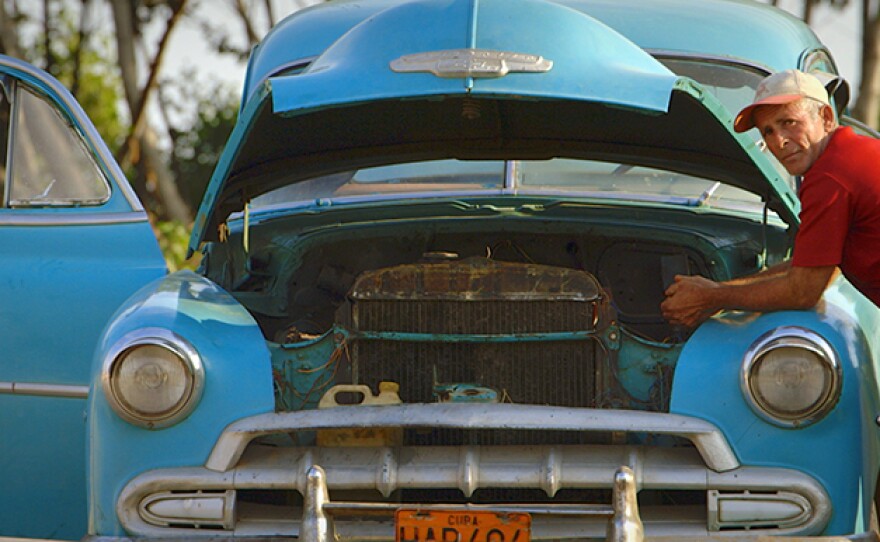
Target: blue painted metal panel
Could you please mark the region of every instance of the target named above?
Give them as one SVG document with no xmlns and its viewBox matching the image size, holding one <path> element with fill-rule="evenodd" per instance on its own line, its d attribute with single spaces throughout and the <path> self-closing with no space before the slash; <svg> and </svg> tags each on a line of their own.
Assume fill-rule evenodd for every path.
<svg viewBox="0 0 880 542">
<path fill-rule="evenodd" d="M 263 335 L 249 313 L 227 293 L 210 281 L 191 272 L 186 271 L 173 274 L 147 285 L 122 308 L 107 330 L 93 368 L 93 392 L 89 398 L 88 412 L 89 440 L 89 532 L 104 535 L 125 535 L 116 515 L 115 501 L 124 485 L 139 473 L 161 467 L 203 465 L 224 427 L 242 417 L 274 411 L 271 357 Z M 124 421 L 110 409 L 100 386 L 101 351 L 105 351 L 127 333 L 145 327 L 157 327 L 172 330 L 190 342 L 202 358 L 206 381 L 200 403 L 189 417 L 178 424 L 161 430 L 150 430 L 134 426 Z"/>
<path fill-rule="evenodd" d="M 166 273 L 166 266 L 145 213 L 100 137 L 70 93 L 58 82 L 40 70 L 21 61 L 0 55 L 0 72 L 26 83 L 46 96 L 77 134 L 111 187 L 111 199 L 99 205 L 77 207 L 0 209 L 0 343 L 5 347 L 0 363 L 0 382 L 5 384 L 64 385 L 87 389 L 90 381 L 91 361 L 101 332 L 115 310 L 140 286 Z M 65 398 L 0 393 L 0 536 L 78 539 L 86 532 L 85 419 L 86 400 L 81 397 Z"/>
<path fill-rule="evenodd" d="M 264 38 L 252 52 L 246 76 L 243 99 L 248 100 L 254 92 L 258 90 L 267 79 L 281 68 L 303 60 L 318 56 L 351 28 L 371 16 L 390 7 L 400 4 L 400 0 L 374 0 L 366 3 L 361 0 L 329 2 L 298 11 L 277 24 Z"/>
<path fill-rule="evenodd" d="M 694 10 L 692 0 L 665 0 L 646 2 L 634 0 L 555 0 L 559 3 L 587 13 L 607 24 L 644 48 L 683 52 L 695 52 L 707 56 L 712 55 L 760 64 L 774 71 L 800 66 L 800 62 L 806 52 L 824 48 L 819 39 L 802 21 L 775 7 L 751 0 L 717 0 L 701 2 L 699 10 Z"/>
<path fill-rule="evenodd" d="M 0 226 L 0 297 L 0 344 L 5 345 L 0 366 L 0 381 L 88 386 L 91 362 L 100 333 L 118 306 L 141 285 L 165 273 L 165 264 L 148 222 L 82 226 Z M 76 539 L 81 538 L 86 529 L 85 442 L 85 399 L 53 398 L 0 394 L 0 455 L 3 459 L 0 471 L 0 535 Z M 46 515 L 45 506 L 51 501 L 54 513 Z"/>
<path fill-rule="evenodd" d="M 303 74 L 273 78 L 244 103 L 241 115 L 215 170 L 195 221 L 189 250 L 196 251 L 212 221 L 212 216 L 241 146 L 260 115 L 266 114 L 261 102 L 270 95 L 274 112 L 288 115 L 376 100 L 478 94 L 530 99 L 539 98 L 585 100 L 655 112 L 666 112 L 677 77 L 639 48 L 592 18 L 545 0 L 422 0 L 364 13 L 367 18 L 337 39 Z M 475 81 L 462 78 L 442 78 L 426 73 L 394 73 L 389 63 L 405 54 L 474 47 L 541 55 L 557 63 L 548 73 L 512 73 L 500 79 Z M 287 36 L 290 30 L 278 31 L 272 36 Z M 273 47 L 271 58 L 277 61 L 279 53 Z M 311 10 L 306 12 L 306 18 L 316 17 Z M 357 4 L 343 4 L 356 11 Z M 332 25 L 331 36 L 340 29 Z M 342 8 L 330 6 L 331 13 Z M 262 50 L 253 57 L 262 58 Z M 278 41 L 269 37 L 265 43 Z"/>
<path fill-rule="evenodd" d="M 404 4 L 376 14 L 353 28 L 325 51 L 302 75 L 272 78 L 273 109 L 277 113 L 287 113 L 389 98 L 475 94 L 509 95 L 593 101 L 665 113 L 676 77 L 641 49 L 604 25 L 581 13 L 541 0 L 458 0 L 454 2 L 436 0 Z M 427 73 L 394 73 L 389 64 L 402 55 L 462 48 L 473 48 L 539 55 L 554 62 L 548 73 L 511 73 L 501 78 L 472 81 L 466 78 L 443 78 Z"/>
<path fill-rule="evenodd" d="M 826 306 L 820 311 L 782 311 L 760 315 L 752 313 L 734 314 L 710 320 L 698 329 L 685 345 L 677 364 L 670 411 L 708 420 L 720 428 L 743 464 L 797 468 L 813 476 L 825 486 L 834 505 L 834 515 L 824 534 L 847 534 L 860 531 L 866 527 L 853 518 L 868 518 L 873 495 L 874 479 L 862 479 L 863 474 L 877 472 L 877 457 L 869 452 L 877 447 L 876 427 L 873 422 L 876 415 L 876 384 L 873 367 L 863 362 L 871 358 L 867 343 L 853 317 L 853 310 L 857 304 L 870 311 L 867 299 L 851 296 L 851 287 L 841 279 L 825 296 Z M 827 339 L 840 356 L 843 367 L 842 397 L 828 416 L 813 425 L 801 428 L 783 428 L 764 421 L 749 406 L 744 398 L 740 383 L 740 371 L 745 351 L 762 334 L 779 326 L 798 326 L 814 330 Z M 837 306 L 843 294 L 851 301 Z"/>
<path fill-rule="evenodd" d="M 544 75 L 515 73 L 496 79 L 475 80 L 474 92 L 577 99 L 655 111 L 667 111 L 674 75 L 638 46 L 589 15 L 557 5 L 552 8 L 544 1 L 527 0 L 519 3 L 514 11 L 509 0 L 480 0 L 476 24 L 474 48 L 538 54 L 553 61 L 553 68 Z"/>
<path fill-rule="evenodd" d="M 642 48 L 669 51 L 694 52 L 761 64 L 773 71 L 799 66 L 805 52 L 825 48 L 812 31 L 791 15 L 777 8 L 750 0 L 717 0 L 701 3 L 700 10 L 694 11 L 690 0 L 553 0 L 557 4 L 586 14 L 608 25 Z M 350 29 L 379 12 L 400 4 L 402 0 L 345 0 L 330 2 L 297 12 L 277 25 L 254 51 L 248 70 L 244 96 L 248 99 L 263 82 L 281 67 L 321 55 L 326 49 Z M 706 25 L 707 18 L 715 22 Z"/>
</svg>

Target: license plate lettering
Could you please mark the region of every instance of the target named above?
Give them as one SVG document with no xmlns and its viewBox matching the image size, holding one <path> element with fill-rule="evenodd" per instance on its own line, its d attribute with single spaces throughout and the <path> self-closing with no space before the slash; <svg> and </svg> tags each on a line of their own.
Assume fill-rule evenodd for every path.
<svg viewBox="0 0 880 542">
<path fill-rule="evenodd" d="M 395 542 L 528 542 L 530 538 L 530 515 L 525 513 L 512 513 L 477 511 L 428 511 L 409 509 L 400 509 L 395 516 Z"/>
</svg>

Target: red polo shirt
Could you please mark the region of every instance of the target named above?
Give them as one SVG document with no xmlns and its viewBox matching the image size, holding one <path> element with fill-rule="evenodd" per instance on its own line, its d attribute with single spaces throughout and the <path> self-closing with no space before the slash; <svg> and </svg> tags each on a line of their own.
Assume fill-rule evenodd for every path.
<svg viewBox="0 0 880 542">
<path fill-rule="evenodd" d="M 805 174 L 799 193 L 802 209 L 800 215 L 801 225 L 795 240 L 793 265 L 805 267 L 838 266 L 853 285 L 880 307 L 880 140 L 856 134 L 851 128 L 841 127 L 834 132 L 825 150 Z"/>
</svg>

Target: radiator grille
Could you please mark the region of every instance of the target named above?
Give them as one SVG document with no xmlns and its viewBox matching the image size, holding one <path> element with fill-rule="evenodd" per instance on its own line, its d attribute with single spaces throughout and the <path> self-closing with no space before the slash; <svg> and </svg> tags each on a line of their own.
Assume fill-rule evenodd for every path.
<svg viewBox="0 0 880 542">
<path fill-rule="evenodd" d="M 399 395 L 404 402 L 432 402 L 438 400 L 433 394 L 434 383 L 470 383 L 494 389 L 503 401 L 561 406 L 598 406 L 603 400 L 600 383 L 604 374 L 600 362 L 600 350 L 595 341 L 573 341 L 518 343 L 430 343 L 375 340 L 366 341 L 360 340 L 351 345 L 353 380 L 377 390 L 380 381 L 388 380 L 400 383 Z M 467 432 L 445 429 L 408 431 L 406 441 L 410 444 L 498 444 L 585 443 L 584 435 L 564 432 L 543 432 L 539 435 L 517 432 Z"/>
<path fill-rule="evenodd" d="M 572 269 L 474 258 L 460 261 L 406 265 L 366 272 L 355 282 L 343 317 L 356 337 L 362 332 L 467 335 L 511 335 L 595 331 L 606 323 L 610 310 L 596 279 L 588 273 Z M 607 355 L 597 337 L 584 340 L 521 340 L 506 342 L 459 342 L 455 340 L 367 339 L 355 338 L 348 351 L 352 381 L 377 389 L 380 381 L 398 382 L 403 402 L 430 402 L 439 400 L 434 394 L 434 384 L 467 384 L 494 389 L 501 401 L 591 408 L 605 403 Z M 407 432 L 406 441 L 412 444 L 505 444 L 582 443 L 584 435 L 568 433 L 465 432 L 435 429 Z"/>
<path fill-rule="evenodd" d="M 461 301 L 453 300 L 366 300 L 357 302 L 356 326 L 361 330 L 418 333 L 471 334 L 502 334 L 572 332 L 593 329 L 597 306 L 594 302 L 561 300 L 530 300 L 526 301 L 490 300 Z"/>
<path fill-rule="evenodd" d="M 471 383 L 493 388 L 508 402 L 578 407 L 595 406 L 597 368 L 594 341 L 580 341 L 544 343 L 497 343 L 463 344 L 378 341 L 357 341 L 351 347 L 353 378 L 376 389 L 380 380 L 391 380 L 401 384 L 400 395 L 403 402 L 430 402 L 438 400 L 432 396 L 433 383 Z"/>
</svg>

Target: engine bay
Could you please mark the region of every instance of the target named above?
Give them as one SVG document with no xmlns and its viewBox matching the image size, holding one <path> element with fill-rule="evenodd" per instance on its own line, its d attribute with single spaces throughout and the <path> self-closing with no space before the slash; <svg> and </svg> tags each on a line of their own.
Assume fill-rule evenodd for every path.
<svg viewBox="0 0 880 542">
<path fill-rule="evenodd" d="M 316 228 L 312 231 L 287 234 L 277 227 L 251 228 L 249 252 L 242 250 L 241 239 L 233 235 L 227 243 L 212 245 L 206 256 L 204 273 L 227 289 L 254 314 L 269 341 L 283 343 L 316 337 L 329 331 L 339 318 L 337 312 L 350 298 L 352 287 L 364 273 L 402 265 L 430 266 L 482 259 L 487 262 L 545 266 L 581 271 L 595 278 L 607 303 L 615 310 L 617 323 L 638 337 L 661 343 L 677 343 L 686 340 L 686 332 L 668 324 L 659 312 L 665 289 L 676 274 L 695 274 L 721 281 L 758 271 L 763 260 L 770 263 L 783 259 L 789 242 L 784 231 L 768 227 L 765 248 L 755 241 L 763 236 L 754 232 L 762 225 L 732 218 L 715 220 L 712 230 L 697 230 L 661 217 L 656 221 L 639 223 L 603 220 L 552 223 L 517 219 L 491 220 L 458 220 L 431 218 Z M 225 262 L 221 268 L 211 268 L 211 261 Z M 213 258 L 213 251 L 225 252 Z"/>
</svg>

